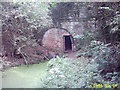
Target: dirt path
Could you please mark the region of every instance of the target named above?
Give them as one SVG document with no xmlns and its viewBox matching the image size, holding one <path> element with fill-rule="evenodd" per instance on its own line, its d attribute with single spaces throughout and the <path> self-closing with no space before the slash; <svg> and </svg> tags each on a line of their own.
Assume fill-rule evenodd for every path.
<svg viewBox="0 0 120 90">
<path fill-rule="evenodd" d="M 73 51 L 75 52 L 71 51 L 66 53 L 65 56 L 66 54 L 68 58 L 72 58 L 76 59 L 77 57 L 77 53 L 83 50 L 79 50 L 77 51 Z"/>
<path fill-rule="evenodd" d="M 73 58 L 76 59 L 77 57 L 77 53 L 81 51 L 81 50 L 77 51 L 73 51 L 75 52 L 71 51 L 64 54 L 69 58 Z"/>
<path fill-rule="evenodd" d="M 66 53 L 68 54 L 68 58 L 77 58 L 76 53 L 78 52 L 68 52 L 70 53 Z"/>
</svg>

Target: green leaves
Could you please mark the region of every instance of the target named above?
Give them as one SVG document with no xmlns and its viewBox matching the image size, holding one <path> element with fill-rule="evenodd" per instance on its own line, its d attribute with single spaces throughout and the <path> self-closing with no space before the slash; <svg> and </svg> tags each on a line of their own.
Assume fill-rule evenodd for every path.
<svg viewBox="0 0 120 90">
<path fill-rule="evenodd" d="M 49 10 L 48 11 L 48 6 L 49 6 L 47 2 L 46 3 L 38 2 L 30 2 L 32 3 L 28 2 L 30 3 L 24 2 L 26 3 L 19 3 L 21 2 L 18 3 L 19 7 L 19 13 L 27 17 L 26 20 L 31 24 L 31 28 L 34 28 L 47 26 L 51 24 L 52 24 L 51 18 L 48 16 Z"/>
<path fill-rule="evenodd" d="M 120 20 L 120 14 L 117 14 L 113 19 L 113 21 L 109 24 L 111 25 L 115 25 L 113 26 L 115 27 L 111 28 L 110 33 L 113 34 L 117 32 L 118 31 L 120 31 L 119 27 L 118 29 Z"/>
<path fill-rule="evenodd" d="M 77 88 L 86 87 L 90 87 L 90 81 L 91 81 L 93 76 L 93 72 L 96 72 L 97 70 L 96 65 L 94 68 L 94 65 L 86 63 L 90 60 L 88 60 L 84 58 L 80 58 L 75 60 L 71 60 L 67 58 L 62 58 L 56 57 L 58 58 L 53 59 L 48 62 L 48 67 L 49 67 L 48 69 L 49 73 L 45 81 L 44 80 L 44 84 L 43 87 L 52 88 Z"/>
</svg>

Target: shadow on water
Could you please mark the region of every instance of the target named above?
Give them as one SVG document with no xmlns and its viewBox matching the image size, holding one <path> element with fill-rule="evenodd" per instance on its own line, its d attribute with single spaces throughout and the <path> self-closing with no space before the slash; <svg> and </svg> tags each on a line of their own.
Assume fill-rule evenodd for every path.
<svg viewBox="0 0 120 90">
<path fill-rule="evenodd" d="M 47 63 L 48 61 L 44 62 L 42 62 L 38 64 L 34 64 L 30 65 L 26 66 L 28 65 L 24 65 L 17 67 L 13 67 L 4 71 L 3 73 L 2 84 L 2 88 L 37 88 L 37 85 L 40 83 L 42 83 L 40 80 L 45 78 L 47 74 Z"/>
</svg>

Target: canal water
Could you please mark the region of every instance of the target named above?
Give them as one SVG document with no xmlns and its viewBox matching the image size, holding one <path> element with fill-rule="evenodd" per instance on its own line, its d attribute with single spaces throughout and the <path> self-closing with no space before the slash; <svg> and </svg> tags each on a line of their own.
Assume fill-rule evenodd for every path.
<svg viewBox="0 0 120 90">
<path fill-rule="evenodd" d="M 38 64 L 34 64 L 30 65 L 26 66 L 28 65 L 24 65 L 16 67 L 12 67 L 6 70 L 2 73 L 2 88 L 40 88 L 40 86 L 42 83 L 41 79 L 42 80 L 44 80 L 47 74 L 47 65 L 48 61 L 44 62 L 42 62 Z"/>
</svg>

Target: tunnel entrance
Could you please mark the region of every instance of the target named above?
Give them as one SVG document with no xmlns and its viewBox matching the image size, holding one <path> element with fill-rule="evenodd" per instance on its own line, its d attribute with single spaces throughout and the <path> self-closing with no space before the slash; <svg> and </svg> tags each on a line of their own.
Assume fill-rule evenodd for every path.
<svg viewBox="0 0 120 90">
<path fill-rule="evenodd" d="M 72 50 L 72 38 L 69 34 L 69 36 L 64 36 L 64 49 L 65 51 L 69 51 Z"/>
<path fill-rule="evenodd" d="M 76 49 L 74 42 L 74 40 L 72 36 L 68 31 L 68 30 L 61 28 L 52 28 L 47 31 L 45 33 L 42 40 L 42 46 L 50 50 L 52 50 L 56 52 L 57 51 L 62 52 L 75 51 L 75 47 Z"/>
</svg>

